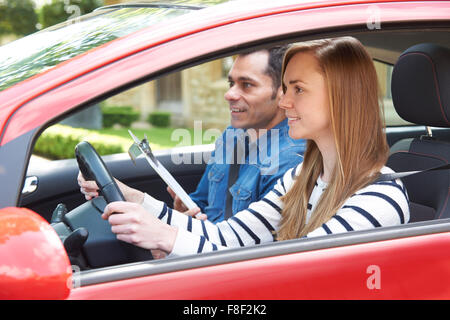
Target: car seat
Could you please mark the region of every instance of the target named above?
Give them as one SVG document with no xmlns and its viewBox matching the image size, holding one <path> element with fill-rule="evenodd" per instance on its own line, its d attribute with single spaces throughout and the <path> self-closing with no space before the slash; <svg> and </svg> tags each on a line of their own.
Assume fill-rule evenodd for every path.
<svg viewBox="0 0 450 320">
<path fill-rule="evenodd" d="M 450 128 L 450 49 L 430 43 L 425 43 L 412 46 L 401 54 L 393 69 L 391 87 L 394 106 L 401 118 L 415 124 L 427 126 L 428 135 L 418 138 L 404 139 L 399 141 L 392 146 L 387 166 L 397 172 L 421 170 L 448 164 L 450 159 L 450 142 L 440 141 L 432 136 L 431 127 L 439 127 Z M 420 173 L 402 178 L 408 192 L 410 203 L 410 222 L 414 222 L 435 219 L 450 218 L 449 190 L 450 182 L 450 170 L 440 170 Z"/>
</svg>

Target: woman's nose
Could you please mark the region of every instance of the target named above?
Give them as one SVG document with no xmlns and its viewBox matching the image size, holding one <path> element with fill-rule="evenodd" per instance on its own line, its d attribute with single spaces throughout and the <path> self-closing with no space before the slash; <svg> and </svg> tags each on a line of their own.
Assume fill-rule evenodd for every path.
<svg viewBox="0 0 450 320">
<path fill-rule="evenodd" d="M 278 106 L 283 109 L 287 109 L 292 108 L 292 103 L 291 103 L 289 98 L 287 97 L 285 93 L 282 93 L 280 97 L 279 103 Z"/>
</svg>

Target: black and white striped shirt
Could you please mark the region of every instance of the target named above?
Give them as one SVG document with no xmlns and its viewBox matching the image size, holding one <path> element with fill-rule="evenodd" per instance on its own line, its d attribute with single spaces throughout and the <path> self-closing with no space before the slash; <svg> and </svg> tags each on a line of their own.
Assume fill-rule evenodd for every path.
<svg viewBox="0 0 450 320">
<path fill-rule="evenodd" d="M 301 168 L 301 164 L 295 168 L 288 170 L 275 186 L 262 200 L 253 203 L 246 209 L 225 221 L 215 224 L 205 221 L 198 220 L 170 208 L 164 203 L 145 194 L 143 207 L 168 224 L 178 227 L 178 232 L 172 252 L 169 256 L 178 256 L 219 250 L 234 247 L 240 247 L 274 241 L 273 231 L 278 230 L 283 206 L 281 199 L 293 185 L 295 176 L 299 174 Z M 306 237 L 311 237 L 373 228 L 383 226 L 389 226 L 403 224 L 409 222 L 409 203 L 407 193 L 401 181 L 397 180 L 374 183 L 360 190 L 350 197 L 331 219 L 318 228 L 307 234 Z M 307 214 L 307 223 L 313 212 L 314 208 L 327 185 L 319 178 L 310 197 Z M 384 167 L 380 173 L 393 173 L 390 168 Z"/>
</svg>

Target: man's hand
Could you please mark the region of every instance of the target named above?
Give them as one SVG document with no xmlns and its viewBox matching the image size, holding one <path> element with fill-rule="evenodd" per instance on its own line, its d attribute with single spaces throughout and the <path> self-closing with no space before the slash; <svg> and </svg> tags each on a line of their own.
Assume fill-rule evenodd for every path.
<svg viewBox="0 0 450 320">
<path fill-rule="evenodd" d="M 199 220 L 207 220 L 207 215 L 199 212 L 202 212 L 201 211 L 200 208 L 196 207 L 196 208 L 191 209 L 181 213 L 195 218 Z M 197 216 L 198 213 L 200 213 L 200 214 Z"/>
<path fill-rule="evenodd" d="M 170 187 L 166 187 L 168 192 L 174 200 L 173 205 L 173 209 L 174 209 L 182 213 L 196 218 L 200 220 L 207 220 L 207 215 L 202 213 L 197 216 L 196 215 L 202 211 L 198 207 L 188 210 L 188 209 L 183 203 L 181 200 Z"/>
<path fill-rule="evenodd" d="M 110 203 L 106 206 L 102 215 L 103 219 L 108 220 L 111 226 L 111 231 L 116 234 L 118 240 L 124 241 L 146 249 L 157 249 L 169 253 L 172 251 L 175 241 L 178 229 L 163 222 L 148 212 L 140 204 L 118 201 Z"/>
<path fill-rule="evenodd" d="M 188 210 L 188 208 L 184 205 L 182 201 L 169 186 L 167 189 L 168 192 L 171 196 L 173 200 L 173 209 L 174 209 L 180 212 L 184 212 Z"/>
<path fill-rule="evenodd" d="M 80 171 L 77 178 L 78 183 L 80 187 L 80 191 L 85 195 L 86 200 L 90 200 L 98 196 L 99 188 L 95 181 L 86 181 Z M 133 202 L 139 204 L 143 202 L 144 197 L 144 193 L 128 186 L 118 180 L 114 178 L 114 179 L 125 198 L 126 201 Z"/>
</svg>

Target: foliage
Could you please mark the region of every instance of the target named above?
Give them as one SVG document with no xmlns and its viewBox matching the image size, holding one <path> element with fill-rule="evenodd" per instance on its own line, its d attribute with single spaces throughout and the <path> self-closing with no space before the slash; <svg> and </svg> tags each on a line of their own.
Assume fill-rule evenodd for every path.
<svg viewBox="0 0 450 320">
<path fill-rule="evenodd" d="M 89 142 L 96 150 L 101 155 L 105 155 L 126 152 L 124 146 L 129 145 L 129 140 L 115 136 L 103 135 L 84 129 L 73 128 L 68 126 L 58 125 L 54 125 L 54 126 L 47 128 L 38 139 L 35 145 L 34 152 L 37 154 L 50 159 L 67 159 L 75 157 L 74 153 L 75 147 L 78 143 L 84 140 Z"/>
<path fill-rule="evenodd" d="M 37 15 L 35 11 L 34 2 L 31 0 L 5 0 L 0 2 L 0 34 L 13 34 L 21 36 L 27 35 L 37 31 L 36 27 L 38 20 Z"/>
<path fill-rule="evenodd" d="M 47 128 L 38 139 L 34 148 L 34 153 L 49 159 L 67 159 L 75 157 L 74 152 L 76 144 L 84 140 L 89 141 L 94 147 L 100 155 L 126 152 L 133 142 L 126 128 L 116 129 L 104 129 L 98 130 L 74 128 L 58 124 Z M 180 129 L 166 128 L 151 128 L 149 129 L 132 129 L 133 133 L 140 139 L 144 138 L 144 134 L 148 137 L 152 150 L 161 150 L 180 146 L 180 139 L 173 139 L 173 132 Z M 195 144 L 197 140 L 193 139 L 195 134 L 194 129 L 186 129 L 191 140 L 187 144 Z M 206 140 L 202 137 L 202 144 L 208 144 L 213 142 Z"/>
<path fill-rule="evenodd" d="M 130 106 L 102 106 L 101 109 L 102 111 L 103 127 L 106 128 L 112 127 L 115 124 L 119 124 L 124 127 L 130 127 L 133 122 L 139 119 L 140 113 L 136 111 Z"/>
<path fill-rule="evenodd" d="M 148 122 L 153 125 L 157 127 L 168 127 L 170 124 L 171 117 L 171 113 L 169 112 L 159 111 L 155 111 L 151 113 L 150 113 L 148 117 Z"/>
<path fill-rule="evenodd" d="M 43 6 L 39 13 L 39 20 L 43 28 L 51 26 L 67 20 L 77 18 L 80 16 L 91 12 L 95 9 L 103 5 L 103 0 L 52 0 L 52 2 Z"/>
</svg>

